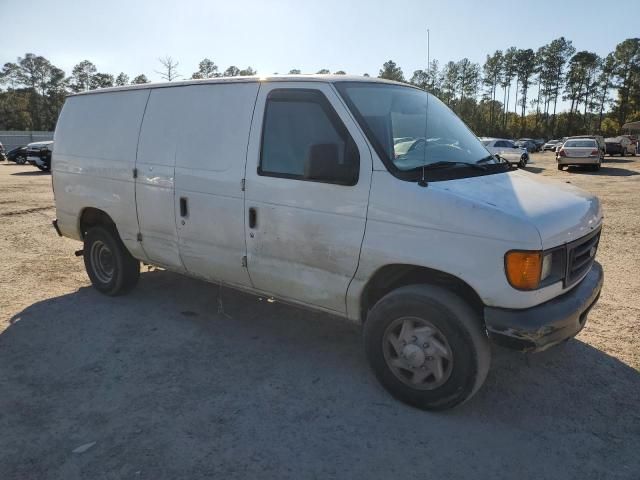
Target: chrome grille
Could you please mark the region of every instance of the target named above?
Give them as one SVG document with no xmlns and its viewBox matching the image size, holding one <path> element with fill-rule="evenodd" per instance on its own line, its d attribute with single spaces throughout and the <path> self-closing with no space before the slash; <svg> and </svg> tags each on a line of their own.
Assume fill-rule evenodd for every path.
<svg viewBox="0 0 640 480">
<path fill-rule="evenodd" d="M 601 229 L 599 229 L 571 243 L 567 244 L 567 268 L 565 278 L 565 287 L 572 285 L 582 277 L 591 267 L 594 261 L 600 238 Z"/>
</svg>

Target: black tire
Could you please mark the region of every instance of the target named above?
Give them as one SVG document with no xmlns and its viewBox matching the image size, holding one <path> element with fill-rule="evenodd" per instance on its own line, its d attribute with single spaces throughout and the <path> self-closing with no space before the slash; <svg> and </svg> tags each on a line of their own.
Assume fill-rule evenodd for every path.
<svg viewBox="0 0 640 480">
<path fill-rule="evenodd" d="M 46 172 L 50 170 L 49 166 L 45 165 L 41 166 L 37 165 L 37 168 L 44 172 Z"/>
<path fill-rule="evenodd" d="M 527 164 L 527 160 L 525 156 L 523 155 L 522 155 L 519 162 L 518 163 L 518 167 L 521 168 L 525 168 L 526 164 Z"/>
<path fill-rule="evenodd" d="M 625 157 L 626 155 L 626 151 L 623 149 L 620 154 L 621 157 Z"/>
<path fill-rule="evenodd" d="M 592 169 L 595 171 L 599 171 L 601 167 L 601 163 L 599 161 L 597 164 L 593 165 Z"/>
<path fill-rule="evenodd" d="M 468 400 L 474 395 L 483 383 L 489 370 L 491 356 L 488 339 L 479 317 L 464 300 L 453 293 L 440 287 L 428 285 L 409 285 L 391 292 L 378 301 L 369 314 L 364 327 L 364 341 L 367 358 L 375 375 L 384 388 L 397 399 L 415 407 L 426 410 L 442 410 L 451 408 Z M 396 323 L 406 317 L 411 317 L 426 321 L 435 327 L 448 344 L 451 362 L 447 363 L 448 375 L 444 381 L 430 389 L 420 389 L 408 385 L 409 379 L 401 380 L 387 363 L 387 334 Z M 427 360 L 433 360 L 426 351 L 420 354 Z M 420 350 L 420 345 L 409 345 Z M 425 343 L 423 347 L 429 347 L 429 343 Z"/>
<path fill-rule="evenodd" d="M 84 240 L 84 250 L 83 254 L 86 271 L 94 287 L 100 292 L 110 296 L 122 295 L 130 291 L 137 283 L 140 271 L 139 261 L 134 258 L 125 247 L 115 229 L 98 226 L 90 229 L 87 233 Z"/>
<path fill-rule="evenodd" d="M 558 170 L 562 171 L 563 169 L 563 165 L 559 164 L 558 163 L 557 168 Z"/>
</svg>

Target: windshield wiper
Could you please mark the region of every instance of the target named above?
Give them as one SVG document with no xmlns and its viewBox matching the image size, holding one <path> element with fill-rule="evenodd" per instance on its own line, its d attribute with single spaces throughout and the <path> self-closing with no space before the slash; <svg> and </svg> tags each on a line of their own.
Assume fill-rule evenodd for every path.
<svg viewBox="0 0 640 480">
<path fill-rule="evenodd" d="M 488 155 L 488 156 L 481 159 L 475 162 L 476 164 L 480 164 L 488 162 L 492 160 L 499 160 L 499 163 L 503 163 L 505 161 L 500 158 L 502 157 L 492 155 Z"/>
<path fill-rule="evenodd" d="M 484 171 L 488 170 L 486 166 L 471 163 L 456 161 L 439 161 L 434 163 L 416 167 L 410 170 L 413 171 L 429 170 L 444 169 L 454 167 L 465 167 Z"/>
</svg>

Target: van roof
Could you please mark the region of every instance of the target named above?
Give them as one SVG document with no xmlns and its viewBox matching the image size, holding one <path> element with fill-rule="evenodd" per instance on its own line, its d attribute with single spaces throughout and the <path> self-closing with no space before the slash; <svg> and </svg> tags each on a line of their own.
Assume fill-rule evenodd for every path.
<svg viewBox="0 0 640 480">
<path fill-rule="evenodd" d="M 235 83 L 278 82 L 312 82 L 333 83 L 339 81 L 348 81 L 378 83 L 407 86 L 417 88 L 411 84 L 371 77 L 348 75 L 343 75 L 302 74 L 298 75 L 245 76 L 225 77 L 219 77 L 208 79 L 191 79 L 182 81 L 166 82 L 159 82 L 139 84 L 105 88 L 92 90 L 71 94 L 69 96 L 89 95 L 93 94 L 142 89 L 157 88 L 175 87 L 191 85 L 212 84 Z"/>
</svg>

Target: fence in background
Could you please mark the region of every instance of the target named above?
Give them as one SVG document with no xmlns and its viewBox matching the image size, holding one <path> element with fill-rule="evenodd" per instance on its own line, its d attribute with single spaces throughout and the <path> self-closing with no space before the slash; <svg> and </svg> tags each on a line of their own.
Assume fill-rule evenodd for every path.
<svg viewBox="0 0 640 480">
<path fill-rule="evenodd" d="M 0 143 L 2 143 L 6 152 L 16 147 L 22 146 L 32 142 L 53 140 L 54 132 L 40 131 L 0 131 Z"/>
</svg>

